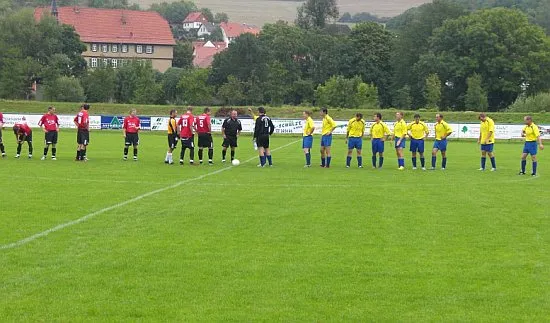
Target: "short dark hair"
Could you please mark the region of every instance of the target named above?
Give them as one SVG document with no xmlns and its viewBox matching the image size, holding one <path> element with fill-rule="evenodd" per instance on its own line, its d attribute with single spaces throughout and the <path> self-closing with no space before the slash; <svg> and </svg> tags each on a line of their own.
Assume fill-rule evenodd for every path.
<svg viewBox="0 0 550 323">
<path fill-rule="evenodd" d="M 266 111 L 264 107 L 259 107 L 258 110 L 259 113 L 264 114 L 266 113 Z"/>
<path fill-rule="evenodd" d="M 526 118 L 524 119 L 532 121 L 533 120 L 532 116 L 528 115 L 524 117 Z"/>
<path fill-rule="evenodd" d="M 414 118 L 420 118 L 422 117 L 418 114 L 416 114 L 415 113 Z"/>
<path fill-rule="evenodd" d="M 328 114 L 328 109 L 327 108 L 323 108 L 321 111 L 325 114 Z"/>
<path fill-rule="evenodd" d="M 356 117 L 357 117 L 361 119 L 363 118 L 363 114 L 361 113 L 356 113 Z"/>
<path fill-rule="evenodd" d="M 19 128 L 16 124 L 15 126 L 14 124 L 13 129 L 14 134 L 16 134 L 17 135 L 19 131 Z"/>
<path fill-rule="evenodd" d="M 382 120 L 382 114 L 380 113 L 375 113 L 375 115 L 378 119 Z"/>
<path fill-rule="evenodd" d="M 444 114 L 438 113 L 437 112 L 436 116 L 439 115 L 439 117 L 443 119 L 444 118 L 443 115 Z"/>
<path fill-rule="evenodd" d="M 54 107 L 53 106 L 49 106 L 48 109 L 48 111 L 50 111 L 54 109 Z"/>
<path fill-rule="evenodd" d="M 89 110 L 90 106 L 91 105 L 85 104 L 83 104 L 82 107 L 84 110 Z"/>
<path fill-rule="evenodd" d="M 207 113 L 211 111 L 212 110 L 208 107 L 204 109 L 204 113 Z"/>
<path fill-rule="evenodd" d="M 175 109 L 171 109 L 169 113 L 171 115 L 175 113 L 177 111 Z"/>
<path fill-rule="evenodd" d="M 187 109 L 187 111 L 192 112 L 193 108 L 194 107 L 189 106 Z"/>
<path fill-rule="evenodd" d="M 311 111 L 306 110 L 302 111 L 309 116 L 311 116 Z"/>
</svg>

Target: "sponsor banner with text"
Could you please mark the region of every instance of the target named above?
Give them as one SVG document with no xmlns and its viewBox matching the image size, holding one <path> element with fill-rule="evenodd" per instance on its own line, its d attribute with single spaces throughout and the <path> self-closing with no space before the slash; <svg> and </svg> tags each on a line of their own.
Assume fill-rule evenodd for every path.
<svg viewBox="0 0 550 323">
<path fill-rule="evenodd" d="M 26 119 L 26 123 L 32 128 L 39 128 L 38 123 L 42 117 L 42 115 L 34 114 L 4 114 L 5 127 L 12 126 L 16 123 L 21 122 L 24 116 Z M 59 120 L 61 130 L 62 129 L 76 129 L 74 122 L 75 115 L 57 115 Z M 101 116 L 90 116 L 90 129 L 101 129 Z"/>
<path fill-rule="evenodd" d="M 101 129 L 122 129 L 125 116 L 101 116 Z M 151 130 L 151 117 L 145 117 L 139 116 L 140 122 L 140 126 L 141 130 Z"/>
</svg>

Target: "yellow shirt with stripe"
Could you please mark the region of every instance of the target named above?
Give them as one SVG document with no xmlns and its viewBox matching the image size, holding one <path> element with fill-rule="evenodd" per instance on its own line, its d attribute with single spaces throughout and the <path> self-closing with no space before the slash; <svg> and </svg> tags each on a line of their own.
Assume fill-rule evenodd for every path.
<svg viewBox="0 0 550 323">
<path fill-rule="evenodd" d="M 305 121 L 305 123 L 303 129 L 303 136 L 307 136 L 312 135 L 314 128 L 314 122 L 312 118 L 310 117 L 308 117 Z"/>
<path fill-rule="evenodd" d="M 530 142 L 538 141 L 537 140 L 540 135 L 540 131 L 539 128 L 536 124 L 532 123 L 530 126 L 526 125 L 523 129 L 523 133 L 525 134 L 525 141 Z"/>
<path fill-rule="evenodd" d="M 335 127 L 337 126 L 335 121 L 328 115 L 327 115 L 323 118 L 322 127 L 322 135 L 326 135 L 332 132 Z"/>
<path fill-rule="evenodd" d="M 429 130 L 427 126 L 424 122 L 420 121 L 418 123 L 414 122 L 410 123 L 408 126 L 408 130 L 410 130 L 412 139 L 420 140 L 425 138 L 429 133 Z"/>
<path fill-rule="evenodd" d="M 380 139 L 387 135 L 390 135 L 391 133 L 387 125 L 383 122 L 380 122 L 376 123 L 376 122 L 371 126 L 370 130 L 371 138 L 376 139 Z"/>
<path fill-rule="evenodd" d="M 177 131 L 177 123 L 175 119 L 176 118 L 170 118 L 168 122 L 168 134 L 175 134 Z"/>
<path fill-rule="evenodd" d="M 491 118 L 487 117 L 486 120 L 481 122 L 480 124 L 481 144 L 490 144 L 494 143 L 495 137 L 495 126 L 494 122 Z"/>
<path fill-rule="evenodd" d="M 438 140 L 442 140 L 445 135 L 445 138 L 452 133 L 452 128 L 444 121 L 439 122 L 441 123 L 436 123 L 435 126 L 435 139 Z"/>
<path fill-rule="evenodd" d="M 407 136 L 407 131 L 408 127 L 405 121 L 402 119 L 394 124 L 394 134 L 396 138 L 402 138 Z"/>
<path fill-rule="evenodd" d="M 365 126 L 365 122 L 363 119 L 359 120 L 356 119 L 358 118 L 353 118 L 349 120 L 347 128 L 348 137 L 361 138 L 364 134 Z"/>
</svg>

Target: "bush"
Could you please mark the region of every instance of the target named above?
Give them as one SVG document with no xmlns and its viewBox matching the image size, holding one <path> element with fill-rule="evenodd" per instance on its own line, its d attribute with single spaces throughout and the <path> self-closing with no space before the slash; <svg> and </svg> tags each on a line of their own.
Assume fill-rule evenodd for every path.
<svg viewBox="0 0 550 323">
<path fill-rule="evenodd" d="M 540 93 L 526 98 L 524 97 L 519 97 L 508 109 L 508 111 L 513 112 L 521 112 L 530 113 L 534 112 L 543 113 L 549 110 L 550 106 L 550 93 L 546 92 L 544 93 Z"/>
<path fill-rule="evenodd" d="M 65 76 L 61 76 L 45 86 L 44 93 L 46 99 L 50 101 L 63 102 L 81 102 L 85 100 L 84 90 L 81 85 L 79 80 L 73 77 Z"/>
<path fill-rule="evenodd" d="M 239 116 L 248 115 L 248 111 L 246 109 L 242 108 L 236 108 L 226 107 L 222 107 L 215 112 L 215 117 L 220 118 L 224 118 L 229 117 L 232 110 L 236 110 L 237 111 Z"/>
</svg>

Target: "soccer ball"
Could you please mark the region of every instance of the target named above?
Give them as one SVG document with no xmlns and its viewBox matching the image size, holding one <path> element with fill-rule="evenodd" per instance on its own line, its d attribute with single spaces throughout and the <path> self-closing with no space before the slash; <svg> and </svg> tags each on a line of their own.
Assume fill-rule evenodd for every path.
<svg viewBox="0 0 550 323">
<path fill-rule="evenodd" d="M 235 159 L 232 161 L 232 165 L 235 166 L 236 166 L 240 165 L 240 161 L 236 159 Z"/>
</svg>

